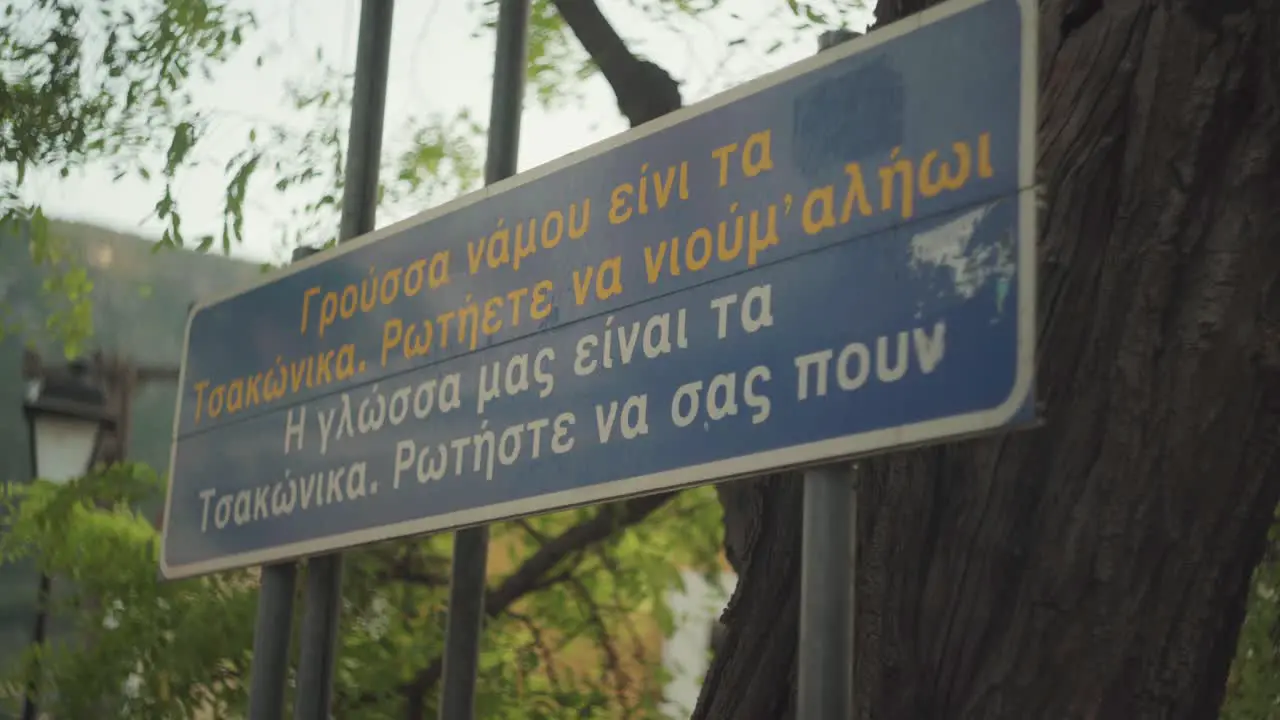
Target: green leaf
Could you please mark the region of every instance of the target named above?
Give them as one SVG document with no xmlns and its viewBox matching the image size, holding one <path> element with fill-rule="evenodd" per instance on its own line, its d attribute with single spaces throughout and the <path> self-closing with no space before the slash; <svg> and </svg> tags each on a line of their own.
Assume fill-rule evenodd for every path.
<svg viewBox="0 0 1280 720">
<path fill-rule="evenodd" d="M 175 127 L 166 157 L 165 175 L 170 178 L 174 176 L 178 167 L 184 163 L 195 141 L 195 129 L 193 124 L 189 122 L 182 122 Z"/>
</svg>

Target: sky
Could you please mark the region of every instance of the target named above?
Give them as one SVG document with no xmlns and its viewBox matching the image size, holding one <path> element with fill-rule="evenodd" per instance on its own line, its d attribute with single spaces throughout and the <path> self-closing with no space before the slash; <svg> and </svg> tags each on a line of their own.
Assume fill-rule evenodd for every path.
<svg viewBox="0 0 1280 720">
<path fill-rule="evenodd" d="M 180 175 L 176 193 L 187 237 L 220 233 L 225 162 L 243 148 L 250 128 L 284 123 L 304 132 L 310 120 L 287 101 L 287 84 L 317 78 L 316 52 L 347 71 L 353 68 L 360 7 L 357 0 L 243 0 L 258 18 L 259 29 L 229 63 L 194 88 L 196 106 L 212 120 L 210 132 L 200 141 L 195 166 Z M 663 66 L 681 82 L 686 105 L 815 53 L 818 30 L 796 30 L 801 20 L 792 14 L 783 0 L 729 0 L 697 19 L 680 18 L 678 24 L 654 20 L 643 11 L 655 0 L 599 0 L 603 11 L 635 51 Z M 487 119 L 492 75 L 493 33 L 476 34 L 482 15 L 478 0 L 417 0 L 395 4 L 384 151 L 404 146 L 406 121 L 434 113 L 450 115 L 465 107 L 483 125 Z M 151 214 L 164 186 L 131 176 L 115 181 L 106 166 L 92 166 L 63 180 L 51 173 L 37 174 L 27 189 L 49 216 L 93 223 L 124 232 L 157 239 L 165 226 Z M 626 130 L 609 86 L 598 75 L 582 84 L 583 102 L 548 111 L 526 97 L 518 170 L 527 170 Z M 280 228 L 292 227 L 291 212 L 309 198 L 276 194 L 273 179 L 265 178 L 251 190 L 243 243 L 231 253 L 249 260 L 284 260 Z M 379 213 L 377 224 L 382 227 L 429 208 L 423 205 Z M 859 30 L 870 18 L 869 12 L 853 10 L 849 25 Z M 255 59 L 265 52 L 269 59 L 259 68 Z M 835 0 L 827 5 L 851 6 Z"/>
</svg>

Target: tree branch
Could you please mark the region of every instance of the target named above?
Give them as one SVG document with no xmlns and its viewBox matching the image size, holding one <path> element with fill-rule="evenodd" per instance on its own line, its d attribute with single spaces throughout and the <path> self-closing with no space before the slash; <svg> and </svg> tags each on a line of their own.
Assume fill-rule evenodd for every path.
<svg viewBox="0 0 1280 720">
<path fill-rule="evenodd" d="M 601 679 L 605 680 L 608 675 L 613 675 L 613 687 L 618 701 L 625 707 L 626 697 L 630 679 L 622 667 L 620 654 L 613 639 L 609 635 L 607 626 L 589 591 L 579 579 L 571 578 L 567 584 L 571 592 L 578 598 L 579 606 L 587 618 L 589 625 L 594 632 L 598 644 L 605 658 L 605 666 L 601 673 Z"/>
<path fill-rule="evenodd" d="M 531 617 L 512 611 L 508 611 L 508 616 L 525 626 L 530 633 L 532 640 L 530 645 L 541 660 L 545 667 L 548 679 L 552 686 L 558 691 L 562 688 L 554 653 L 549 643 L 545 640 L 541 630 Z"/>
<path fill-rule="evenodd" d="M 431 563 L 410 549 L 404 549 L 397 552 L 372 550 L 368 551 L 371 557 L 375 558 L 383 565 L 373 573 L 373 580 L 380 584 L 388 582 L 398 582 L 432 588 L 449 587 L 449 575 L 445 568 L 433 568 Z"/>
<path fill-rule="evenodd" d="M 634 127 L 676 110 L 683 106 L 678 83 L 666 70 L 656 64 L 638 57 L 631 51 L 600 10 L 595 0 L 554 0 L 555 7 L 601 72 L 615 93 L 620 111 Z"/>
<path fill-rule="evenodd" d="M 572 577 L 568 572 L 551 574 L 566 559 L 607 538 L 612 534 L 642 521 L 669 501 L 677 493 L 669 492 L 644 496 L 602 506 L 590 519 L 578 524 L 551 538 L 496 587 L 487 591 L 484 604 L 486 617 L 494 618 L 508 611 L 521 597 Z M 437 656 L 407 683 L 400 687 L 400 691 L 407 699 L 422 699 L 428 690 L 439 682 L 443 669 L 443 657 Z M 355 704 L 360 705 L 378 701 L 382 696 L 367 694 L 357 697 Z"/>
</svg>

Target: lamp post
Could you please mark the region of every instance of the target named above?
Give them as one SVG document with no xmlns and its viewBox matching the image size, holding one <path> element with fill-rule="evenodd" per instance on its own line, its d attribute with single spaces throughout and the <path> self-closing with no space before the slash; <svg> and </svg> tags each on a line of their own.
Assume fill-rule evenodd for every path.
<svg viewBox="0 0 1280 720">
<path fill-rule="evenodd" d="M 114 420 L 107 410 L 106 398 L 101 386 L 92 380 L 88 365 L 82 362 L 74 362 L 63 368 L 50 369 L 27 381 L 24 409 L 28 427 L 32 477 L 61 484 L 83 476 L 91 469 L 104 433 L 114 427 Z M 32 643 L 37 646 L 44 645 L 52 579 L 42 571 L 40 575 Z M 37 702 L 40 672 L 38 667 L 32 675 L 23 705 L 22 720 L 35 720 L 38 712 Z"/>
</svg>

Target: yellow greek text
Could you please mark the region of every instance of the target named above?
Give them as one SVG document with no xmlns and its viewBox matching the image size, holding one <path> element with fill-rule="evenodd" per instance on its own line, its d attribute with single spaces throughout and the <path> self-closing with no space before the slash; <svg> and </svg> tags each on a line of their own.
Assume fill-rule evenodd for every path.
<svg viewBox="0 0 1280 720">
<path fill-rule="evenodd" d="M 485 268 L 496 270 L 505 266 L 517 271 L 540 250 L 550 250 L 559 245 L 566 233 L 571 240 L 581 239 L 588 232 L 590 225 L 591 201 L 590 197 L 570 204 L 567 210 L 555 209 L 544 214 L 541 219 L 534 217 L 523 220 L 508 226 L 506 218 L 499 218 L 495 230 L 467 243 L 467 262 L 468 272 L 473 275 Z"/>
<path fill-rule="evenodd" d="M 615 256 L 604 261 L 598 266 L 588 266 L 583 270 L 573 270 L 573 279 L 575 303 L 581 307 L 591 297 L 593 288 L 595 300 L 605 300 L 622 292 L 621 266 L 622 256 Z"/>
<path fill-rule="evenodd" d="M 462 305 L 455 309 L 442 312 L 433 317 L 411 322 L 401 318 L 392 318 L 384 321 L 379 356 L 381 367 L 387 368 L 398 356 L 408 360 L 429 355 L 433 351 L 447 349 L 451 346 L 468 351 L 476 351 L 482 338 L 488 338 L 507 328 L 519 328 L 525 317 L 542 320 L 551 314 L 551 295 L 555 287 L 551 280 L 542 280 L 530 286 L 522 287 L 488 298 L 482 302 L 474 300 L 471 294 L 467 294 Z"/>
<path fill-rule="evenodd" d="M 450 256 L 449 250 L 441 250 L 426 258 L 420 258 L 402 267 L 395 267 L 381 271 L 373 266 L 369 268 L 367 276 L 358 283 L 349 284 L 341 288 L 327 291 L 319 285 L 308 288 L 303 293 L 300 334 L 306 335 L 309 328 L 314 327 L 317 336 L 324 337 L 327 330 L 339 321 L 353 318 L 358 313 L 370 313 L 378 308 L 393 305 L 400 297 L 416 297 L 424 288 L 435 289 L 448 284 Z M 316 320 L 312 322 L 313 307 Z M 311 302 L 318 297 L 319 303 Z"/>
<path fill-rule="evenodd" d="M 648 164 L 641 165 L 638 182 L 624 182 L 614 187 L 611 193 L 608 217 L 610 224 L 619 225 L 626 222 L 635 215 L 644 216 L 651 212 L 666 209 L 674 194 L 680 201 L 689 200 L 688 179 L 688 161 L 683 161 L 677 165 L 671 165 L 663 169 L 655 169 L 651 171 Z"/>
<path fill-rule="evenodd" d="M 202 420 L 234 415 L 257 407 L 277 402 L 291 395 L 297 395 L 307 390 L 350 379 L 364 370 L 364 362 L 357 362 L 355 344 L 349 344 L 290 361 L 278 356 L 270 367 L 263 371 L 214 385 L 206 378 L 192 384 L 196 396 L 192 416 L 193 423 L 199 424 Z"/>
<path fill-rule="evenodd" d="M 713 227 L 698 227 L 684 237 L 678 236 L 643 249 L 646 279 L 649 284 L 656 284 L 665 273 L 672 277 L 678 277 L 685 271 L 698 273 L 710 265 L 713 259 L 719 263 L 732 263 L 742 256 L 744 250 L 747 267 L 753 267 L 759 263 L 761 254 L 770 247 L 778 245 L 778 205 L 771 204 L 762 209 L 739 214 L 737 202 L 729 206 L 730 217 L 719 222 Z"/>
<path fill-rule="evenodd" d="M 740 173 L 745 178 L 753 178 L 773 168 L 771 153 L 771 131 L 767 129 L 751 134 L 743 143 L 739 159 Z M 738 152 L 739 147 L 738 143 L 731 143 L 711 150 L 711 157 L 718 162 L 719 173 L 718 178 L 718 186 L 722 188 L 728 185 L 730 178 L 730 165 L 733 155 Z"/>
</svg>

